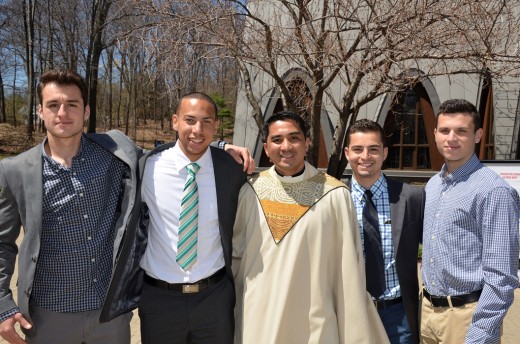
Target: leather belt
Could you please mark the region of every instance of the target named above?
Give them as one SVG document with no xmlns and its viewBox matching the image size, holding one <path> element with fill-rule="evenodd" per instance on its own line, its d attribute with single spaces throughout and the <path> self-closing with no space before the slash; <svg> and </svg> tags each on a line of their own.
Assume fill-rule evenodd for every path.
<svg viewBox="0 0 520 344">
<path fill-rule="evenodd" d="M 424 297 L 428 299 L 431 303 L 433 307 L 460 307 L 466 304 L 470 303 L 477 302 L 482 292 L 482 288 L 481 290 L 474 291 L 468 294 L 453 296 L 438 296 L 432 295 L 423 287 L 423 293 Z"/>
<path fill-rule="evenodd" d="M 215 273 L 211 276 L 207 278 L 199 280 L 195 283 L 183 284 L 171 284 L 167 282 L 153 278 L 145 273 L 144 279 L 147 283 L 158 288 L 166 290 L 176 291 L 184 293 L 197 293 L 209 287 L 218 283 L 224 277 L 226 273 L 224 267 Z"/>
<path fill-rule="evenodd" d="M 383 309 L 403 302 L 402 297 L 397 297 L 397 298 L 385 300 L 375 300 L 373 301 L 376 308 L 377 309 Z"/>
</svg>

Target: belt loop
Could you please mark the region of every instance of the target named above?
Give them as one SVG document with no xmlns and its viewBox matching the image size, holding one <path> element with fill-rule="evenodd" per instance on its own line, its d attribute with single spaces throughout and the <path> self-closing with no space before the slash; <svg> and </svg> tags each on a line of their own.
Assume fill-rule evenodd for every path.
<svg viewBox="0 0 520 344">
<path fill-rule="evenodd" d="M 451 296 L 447 296 L 447 298 L 448 304 L 450 308 L 454 308 L 453 307 L 451 299 Z"/>
</svg>

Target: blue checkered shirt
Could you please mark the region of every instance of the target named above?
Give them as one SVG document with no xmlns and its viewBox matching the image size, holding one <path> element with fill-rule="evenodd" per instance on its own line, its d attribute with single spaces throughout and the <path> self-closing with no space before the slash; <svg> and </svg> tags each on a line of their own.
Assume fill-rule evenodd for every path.
<svg viewBox="0 0 520 344">
<path fill-rule="evenodd" d="M 518 287 L 518 280 L 517 276 L 519 251 L 519 216 L 520 202 L 517 192 L 494 172 L 481 163 L 474 154 L 471 159 L 452 173 L 445 176 L 447 170 L 445 164 L 440 173 L 431 178 L 426 187 L 426 202 L 425 206 L 422 263 L 422 277 L 426 288 L 430 294 L 444 296 L 462 295 L 478 290 L 483 290 L 466 337 L 466 343 L 498 343 L 502 321 L 514 298 L 514 289 Z"/>
<path fill-rule="evenodd" d="M 396 266 L 391 226 L 391 216 L 389 199 L 387 183 L 385 178 L 381 173 L 380 177 L 369 190 L 373 193 L 372 199 L 377 210 L 379 221 L 379 227 L 384 258 L 386 288 L 380 299 L 393 299 L 400 296 L 400 287 L 396 270 Z M 366 189 L 358 183 L 352 177 L 351 184 L 351 192 L 356 211 L 357 216 L 360 229 L 361 241 L 363 244 L 363 226 L 362 215 L 365 204 L 363 197 Z"/>
<path fill-rule="evenodd" d="M 56 312 L 76 312 L 100 309 L 107 291 L 112 271 L 113 259 L 114 226 L 118 217 L 122 192 L 122 180 L 129 171 L 127 166 L 112 154 L 83 136 L 79 153 L 72 160 L 72 167 L 68 168 L 57 163 L 43 152 L 43 202 L 41 244 L 31 296 L 31 304 Z"/>
</svg>

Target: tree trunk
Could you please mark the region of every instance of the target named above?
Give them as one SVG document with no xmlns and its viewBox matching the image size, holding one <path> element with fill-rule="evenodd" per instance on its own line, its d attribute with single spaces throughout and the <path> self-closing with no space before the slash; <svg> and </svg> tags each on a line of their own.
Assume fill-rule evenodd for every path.
<svg viewBox="0 0 520 344">
<path fill-rule="evenodd" d="M 0 106 L 1 118 L 1 122 L 6 123 L 7 121 L 7 116 L 5 102 L 4 85 L 1 70 L 0 71 Z"/>
<path fill-rule="evenodd" d="M 32 141 L 33 139 L 34 126 L 33 113 L 35 93 L 34 59 L 34 12 L 36 4 L 36 0 L 24 0 L 23 7 L 24 26 L 25 38 L 26 68 L 28 89 L 29 89 L 27 103 L 27 138 Z"/>
<path fill-rule="evenodd" d="M 104 29 L 106 24 L 106 20 L 108 13 L 113 1 L 107 0 L 93 0 L 92 5 L 91 32 L 87 56 L 87 63 L 86 68 L 88 92 L 88 100 L 90 107 L 90 116 L 88 126 L 88 132 L 92 133 L 96 131 L 97 103 L 98 74 L 100 58 L 104 47 L 102 42 Z"/>
<path fill-rule="evenodd" d="M 113 90 L 112 86 L 113 80 L 113 49 L 108 50 L 108 104 L 109 129 L 110 130 L 112 129 L 113 123 L 112 117 L 113 107 L 112 103 L 113 99 Z"/>
</svg>

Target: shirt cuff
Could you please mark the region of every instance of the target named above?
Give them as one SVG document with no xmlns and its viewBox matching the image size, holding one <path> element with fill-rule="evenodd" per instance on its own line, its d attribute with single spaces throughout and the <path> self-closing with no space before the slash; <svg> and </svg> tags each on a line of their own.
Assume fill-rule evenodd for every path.
<svg viewBox="0 0 520 344">
<path fill-rule="evenodd" d="M 0 315 L 0 322 L 1 322 L 15 315 L 15 314 L 20 312 L 18 307 L 15 307 L 1 314 Z"/>
<path fill-rule="evenodd" d="M 224 150 L 226 144 L 228 144 L 228 142 L 224 140 L 219 140 L 218 143 L 218 148 Z"/>
</svg>

